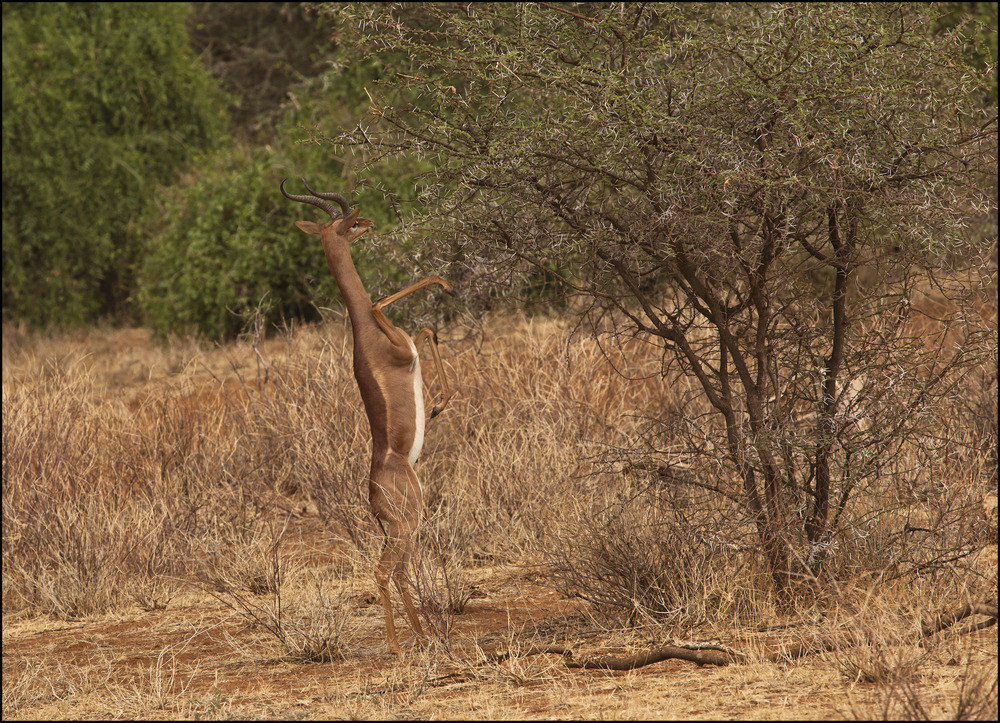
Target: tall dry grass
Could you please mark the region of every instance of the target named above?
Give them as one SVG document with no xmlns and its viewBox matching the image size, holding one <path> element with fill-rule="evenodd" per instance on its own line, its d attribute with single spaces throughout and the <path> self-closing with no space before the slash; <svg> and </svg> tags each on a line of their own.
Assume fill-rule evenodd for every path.
<svg viewBox="0 0 1000 723">
<path fill-rule="evenodd" d="M 249 338 L 219 349 L 186 342 L 154 347 L 139 331 L 48 338 L 5 330 L 3 358 L 3 604 L 5 613 L 76 618 L 137 604 L 147 610 L 166 605 L 182 585 L 195 584 L 270 631 L 286 652 L 303 659 L 333 659 L 351 643 L 339 611 L 352 602 L 328 582 L 369 576 L 381 538 L 367 510 L 368 429 L 351 369 L 351 344 L 342 318 L 319 326 L 293 329 L 272 339 Z M 751 529 L 736 500 L 721 499 L 697 484 L 710 467 L 665 476 L 620 463 L 619 451 L 648 428 L 648 417 L 705 419 L 690 385 L 669 385 L 659 375 L 662 351 L 632 341 L 616 349 L 632 380 L 617 375 L 599 344 L 556 319 L 505 317 L 486 322 L 472 335 L 457 327 L 441 337 L 446 367 L 456 394 L 446 412 L 429 422 L 423 455 L 417 466 L 427 502 L 414 573 L 428 627 L 446 642 L 453 618 L 475 593 L 469 573 L 479 566 L 528 561 L 538 564 L 553 587 L 590 602 L 594 612 L 615 624 L 666 623 L 663 635 L 682 635 L 698 625 L 760 627 L 788 607 L 772 598 Z M 996 587 L 996 566 L 980 566 L 982 551 L 997 534 L 980 500 L 995 484 L 995 464 L 976 439 L 961 447 L 929 446 L 902 455 L 927 483 L 900 499 L 897 487 L 859 497 L 845 517 L 837 583 L 801 592 L 798 608 L 805 616 L 870 595 L 887 581 L 885 570 L 898 570 L 934 606 L 983 597 Z M 308 520 L 319 530 L 306 553 L 328 567 L 316 571 L 295 566 L 302 553 L 283 532 L 291 520 Z M 943 422 L 988 435 L 989 422 L 976 427 L 962 415 L 982 414 L 981 404 L 957 408 Z M 290 579 L 313 591 L 296 601 L 280 595 Z M 441 389 L 428 364 L 429 395 Z M 980 399 L 983 390 L 972 389 L 960 399 Z"/>
<path fill-rule="evenodd" d="M 332 533 L 360 546 L 378 544 L 364 496 L 369 454 L 367 425 L 351 371 L 349 338 L 342 323 L 298 330 L 270 342 L 245 341 L 224 349 L 154 347 L 142 338 L 122 337 L 120 347 L 100 333 L 59 340 L 5 333 L 3 388 L 3 598 L 6 611 L 50 612 L 70 618 L 156 597 L 150 591 L 165 580 L 248 581 L 266 576 L 261 564 L 249 562 L 274 516 L 315 510 Z M 630 385 L 607 369 L 595 344 L 575 339 L 560 322 L 518 319 L 494 324 L 487 340 L 446 347 L 448 372 L 458 392 L 447 411 L 431 423 L 419 470 L 427 506 L 424 536 L 429 559 L 447 558 L 452 567 L 521 558 L 558 537 L 574 500 L 601 483 L 588 475 L 600 447 L 629 424 L 630 417 L 664 392 L 658 385 Z"/>
</svg>

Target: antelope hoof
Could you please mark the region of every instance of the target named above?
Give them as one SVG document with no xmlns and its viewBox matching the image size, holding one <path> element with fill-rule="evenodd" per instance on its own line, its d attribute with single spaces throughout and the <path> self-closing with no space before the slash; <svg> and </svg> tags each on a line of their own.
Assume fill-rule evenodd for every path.
<svg viewBox="0 0 1000 723">
<path fill-rule="evenodd" d="M 441 411 L 435 405 L 432 409 L 431 413 L 429 418 L 432 419 L 436 417 L 440 412 Z"/>
</svg>

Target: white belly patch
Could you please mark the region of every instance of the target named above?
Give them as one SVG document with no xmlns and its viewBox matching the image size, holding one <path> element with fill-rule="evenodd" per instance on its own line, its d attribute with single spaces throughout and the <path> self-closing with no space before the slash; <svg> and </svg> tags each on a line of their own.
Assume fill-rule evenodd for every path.
<svg viewBox="0 0 1000 723">
<path fill-rule="evenodd" d="M 415 464 L 421 452 L 424 438 L 425 424 L 425 416 L 422 389 L 422 381 L 419 356 L 413 340 L 407 334 L 407 339 L 414 354 L 413 373 L 415 412 L 414 439 L 408 458 L 411 466 Z"/>
</svg>

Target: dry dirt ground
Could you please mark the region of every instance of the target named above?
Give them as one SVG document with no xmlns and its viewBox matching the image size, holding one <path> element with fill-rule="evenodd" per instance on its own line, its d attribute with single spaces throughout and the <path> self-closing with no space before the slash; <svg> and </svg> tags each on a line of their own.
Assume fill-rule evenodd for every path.
<svg viewBox="0 0 1000 723">
<path fill-rule="evenodd" d="M 576 648 L 583 654 L 619 654 L 648 647 L 655 642 L 640 629 L 625 633 L 599 629 L 581 601 L 560 598 L 535 567 L 514 565 L 473 570 L 477 594 L 454 620 L 447 644 L 426 648 L 415 644 L 403 622 L 404 654 L 399 660 L 384 650 L 381 609 L 359 580 L 354 594 L 344 600 L 352 645 L 335 662 L 297 662 L 282 653 L 269 635 L 210 595 L 191 590 L 172 599 L 166 608 L 145 612 L 136 607 L 120 614 L 76 621 L 57 620 L 46 616 L 3 621 L 3 690 L 5 719 L 184 719 L 225 718 L 324 719 L 330 718 L 475 719 L 821 719 L 878 717 L 889 702 L 884 684 L 847 681 L 835 656 L 819 655 L 781 665 L 759 662 L 716 669 L 670 660 L 628 672 L 567 670 L 557 655 L 541 655 L 487 663 L 483 653 L 573 636 Z M 996 661 L 996 627 L 951 642 L 952 659 L 924 662 L 914 682 L 931 715 L 950 715 L 969 660 Z M 322 535 L 308 519 L 299 521 L 287 535 L 301 551 L 323 545 Z M 733 631 L 723 642 L 739 649 L 770 648 L 776 640 Z"/>
<path fill-rule="evenodd" d="M 461 613 L 447 620 L 430 646 L 417 645 L 401 614 L 396 615 L 405 651 L 400 659 L 388 654 L 383 643 L 384 625 L 367 560 L 327 533 L 314 514 L 294 517 L 281 543 L 288 564 L 317 578 L 337 580 L 342 592 L 337 601 L 342 628 L 337 658 L 324 662 L 296 661 L 267 631 L 205 588 L 179 585 L 164 608 L 147 610 L 132 606 L 107 615 L 71 620 L 21 613 L 3 615 L 3 719 L 344 719 L 826 719 L 882 717 L 901 714 L 891 682 L 852 680 L 848 672 L 861 661 L 862 653 L 821 654 L 786 663 L 752 662 L 720 668 L 673 660 L 623 672 L 568 669 L 557 655 L 514 656 L 502 662 L 489 662 L 488 653 L 554 643 L 573 646 L 580 656 L 629 653 L 666 643 L 686 642 L 668 639 L 661 628 L 616 629 L 604 626 L 584 601 L 562 597 L 543 567 L 530 561 L 499 566 L 486 565 L 463 571 L 475 594 Z M 934 641 L 932 649 L 911 645 L 890 654 L 930 716 L 952 716 L 969 670 L 996 670 L 997 627 Z M 740 651 L 768 651 L 804 640 L 798 632 L 759 633 L 723 619 L 712 628 L 690 632 L 692 641 L 714 640 Z M 143 385 L 156 381 L 152 372 L 143 371 Z M 996 567 L 996 545 L 985 564 Z"/>
</svg>

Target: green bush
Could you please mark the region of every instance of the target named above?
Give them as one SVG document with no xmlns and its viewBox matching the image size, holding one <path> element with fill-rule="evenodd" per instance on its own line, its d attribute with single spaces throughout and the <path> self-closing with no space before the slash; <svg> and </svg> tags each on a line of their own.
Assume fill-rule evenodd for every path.
<svg viewBox="0 0 1000 723">
<path fill-rule="evenodd" d="M 174 181 L 178 170 L 199 150 L 210 147 L 225 128 L 224 99 L 192 53 L 185 29 L 186 4 L 51 3 L 3 3 L 3 316 L 37 325 L 77 325 L 108 317 L 119 321 L 128 317 L 140 239 L 135 221 L 160 186 Z"/>
<path fill-rule="evenodd" d="M 147 323 L 160 335 L 194 333 L 208 339 L 229 339 L 242 332 L 248 315 L 259 306 L 269 327 L 290 319 L 318 320 L 320 307 L 341 304 L 339 293 L 327 266 L 319 238 L 305 235 L 294 226 L 296 219 L 325 220 L 321 210 L 286 200 L 279 192 L 281 177 L 290 176 L 286 191 L 304 193 L 297 176 L 306 176 L 315 189 L 344 191 L 381 230 L 393 226 L 390 208 L 380 192 L 370 188 L 353 196 L 339 174 L 340 164 L 330 162 L 312 148 L 290 144 L 294 161 L 287 154 L 265 147 L 251 151 L 235 150 L 207 159 L 196 175 L 166 191 L 162 204 L 148 213 L 148 244 L 140 271 L 137 300 L 145 312 Z M 371 293 L 376 296 L 377 278 L 398 278 L 400 272 L 389 263 L 373 264 L 370 244 L 363 242 L 354 248 L 355 262 Z M 399 183 L 405 195 L 415 195 L 404 174 Z"/>
<path fill-rule="evenodd" d="M 299 178 L 304 176 L 316 190 L 342 192 L 378 229 L 354 248 L 355 263 L 373 299 L 398 290 L 405 282 L 402 261 L 411 256 L 411 247 L 376 250 L 398 221 L 389 195 L 402 205 L 416 198 L 415 177 L 427 167 L 405 159 L 361 168 L 361 157 L 331 155 L 326 144 L 309 143 L 306 128 L 332 134 L 367 117 L 369 100 L 362 89 L 382 72 L 378 62 L 346 63 L 336 54 L 328 71 L 296 87 L 288 107 L 276 115 L 275 143 L 251 150 L 236 144 L 198 161 L 198 169 L 164 192 L 161 202 L 150 208 L 143 223 L 147 240 L 139 274 L 137 300 L 148 324 L 160 335 L 193 333 L 208 339 L 229 339 L 243 331 L 249 313 L 260 307 L 269 327 L 290 319 L 317 320 L 320 308 L 341 305 L 340 294 L 327 267 L 319 238 L 306 236 L 293 225 L 297 219 L 326 220 L 321 210 L 285 199 L 279 192 L 280 179 L 288 177 L 287 191 L 304 194 Z"/>
<path fill-rule="evenodd" d="M 146 313 L 149 324 L 161 335 L 193 331 L 210 338 L 227 338 L 239 333 L 243 325 L 241 316 L 264 300 L 269 320 L 276 321 L 279 315 L 309 319 L 315 316 L 309 290 L 319 283 L 329 295 L 335 287 L 324 272 L 322 250 L 318 244 L 305 243 L 297 229 L 270 169 L 272 158 L 265 150 L 246 153 L 236 152 L 215 160 L 215 167 L 204 168 L 189 182 L 167 191 L 159 228 L 153 228 L 141 268 L 138 301 Z"/>
</svg>

